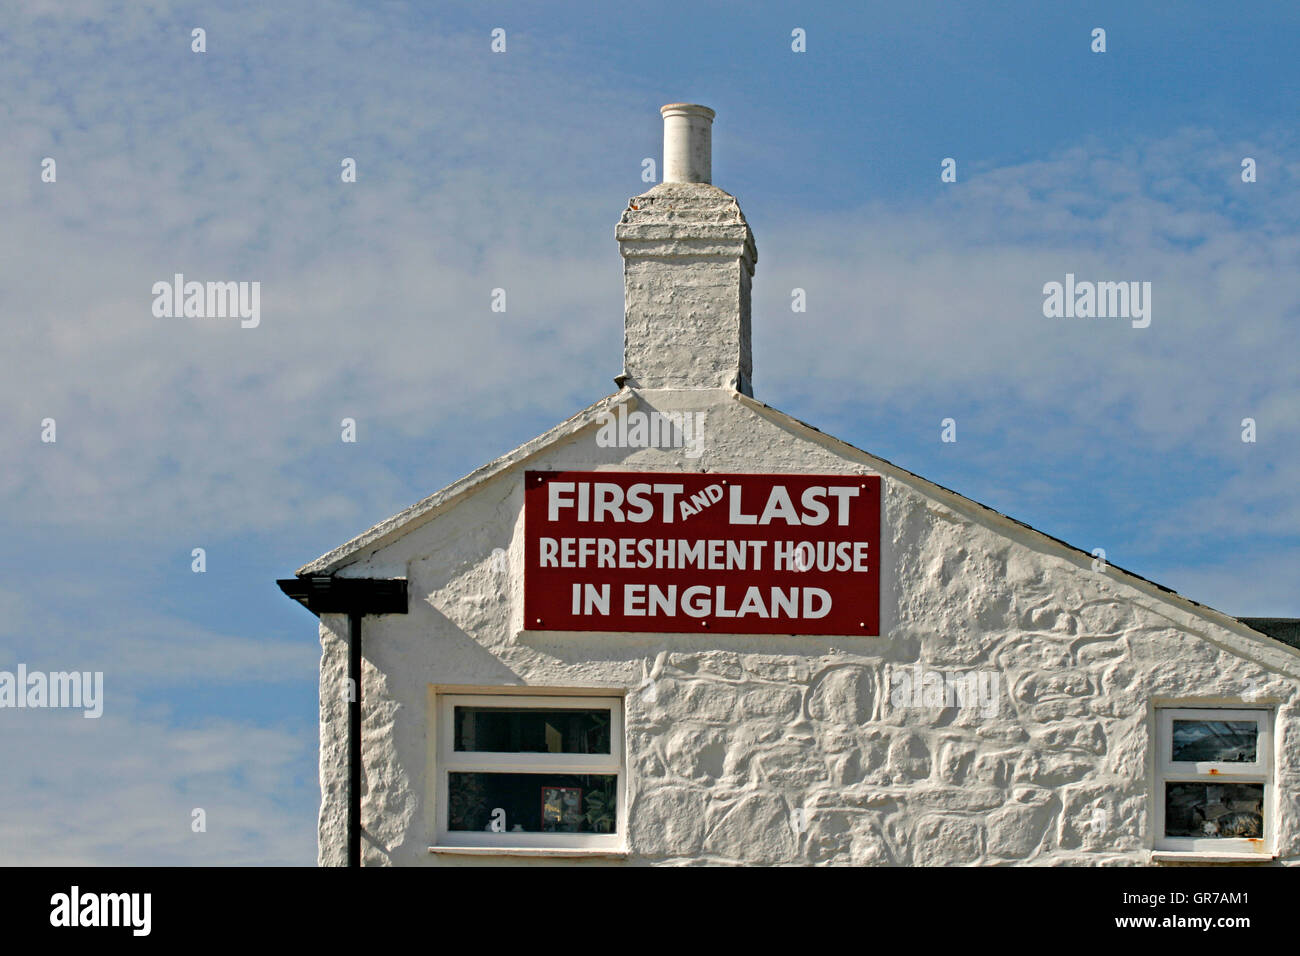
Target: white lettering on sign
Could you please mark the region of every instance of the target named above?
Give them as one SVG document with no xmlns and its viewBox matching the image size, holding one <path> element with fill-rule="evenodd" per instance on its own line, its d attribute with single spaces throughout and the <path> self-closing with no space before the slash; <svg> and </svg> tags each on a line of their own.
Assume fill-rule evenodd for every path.
<svg viewBox="0 0 1300 956">
<path fill-rule="evenodd" d="M 625 494 L 620 485 L 610 482 L 585 482 L 551 481 L 547 487 L 547 521 L 560 520 L 562 509 L 575 509 L 570 517 L 582 522 L 646 522 L 658 511 L 664 524 L 685 519 L 720 501 L 724 494 L 722 486 L 714 484 L 678 502 L 685 490 L 682 484 L 639 483 L 631 485 Z M 832 513 L 827 498 L 835 499 L 835 525 L 848 526 L 850 500 L 859 494 L 858 487 L 808 487 L 802 493 L 797 507 L 785 485 L 774 485 L 760 511 L 747 513 L 743 486 L 732 485 L 729 497 L 729 520 L 732 525 L 767 525 L 780 521 L 792 526 L 818 526 L 827 522 Z M 674 503 L 679 504 L 675 514 Z"/>
<path fill-rule="evenodd" d="M 777 485 L 772 488 L 761 514 L 745 513 L 743 506 L 744 489 L 740 485 L 731 486 L 730 505 L 730 522 L 739 525 L 750 524 L 767 525 L 778 518 L 791 525 L 817 526 L 825 523 L 829 516 L 830 512 L 825 500 L 828 495 L 837 499 L 836 522 L 837 526 L 846 526 L 849 522 L 849 501 L 860 493 L 857 487 L 835 487 L 813 486 L 805 489 L 800 498 L 802 512 L 796 509 L 786 488 L 782 485 Z"/>
<path fill-rule="evenodd" d="M 769 542 L 757 540 L 711 539 L 703 540 L 650 538 L 542 537 L 538 541 L 540 567 L 632 569 L 765 570 L 763 554 Z M 869 542 L 774 541 L 770 569 L 778 571 L 840 571 L 865 572 L 869 570 Z"/>
<path fill-rule="evenodd" d="M 816 619 L 824 616 L 831 609 L 830 593 L 820 588 L 748 586 L 738 604 L 731 604 L 726 585 L 708 586 L 691 586 L 679 590 L 678 585 L 624 584 L 622 614 L 629 616 L 675 615 L 679 612 L 695 618 L 716 616 L 722 618 L 742 618 L 750 615 L 760 618 Z M 574 584 L 576 608 L 578 585 Z"/>
<path fill-rule="evenodd" d="M 659 495 L 662 501 L 661 520 L 669 524 L 674 521 L 673 502 L 685 489 L 679 484 L 633 484 L 625 495 L 620 485 L 603 482 L 558 482 L 548 484 L 548 521 L 559 520 L 561 508 L 575 508 L 577 521 L 598 523 L 606 520 L 639 523 L 649 521 L 656 511 L 650 495 Z M 626 504 L 636 509 L 629 513 L 623 511 Z"/>
</svg>

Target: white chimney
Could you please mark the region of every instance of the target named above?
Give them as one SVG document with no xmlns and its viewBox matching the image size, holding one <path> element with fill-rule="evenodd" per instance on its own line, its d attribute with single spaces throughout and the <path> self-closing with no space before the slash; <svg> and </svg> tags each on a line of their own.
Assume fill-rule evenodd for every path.
<svg viewBox="0 0 1300 956">
<path fill-rule="evenodd" d="M 732 388 L 751 395 L 750 287 L 757 256 L 753 236 L 734 197 L 711 184 L 711 128 L 715 111 L 696 104 L 669 104 L 660 109 L 664 119 L 664 182 L 630 200 L 616 229 L 625 271 L 625 352 L 623 372 L 615 381 L 639 389 L 682 388 Z"/>
</svg>

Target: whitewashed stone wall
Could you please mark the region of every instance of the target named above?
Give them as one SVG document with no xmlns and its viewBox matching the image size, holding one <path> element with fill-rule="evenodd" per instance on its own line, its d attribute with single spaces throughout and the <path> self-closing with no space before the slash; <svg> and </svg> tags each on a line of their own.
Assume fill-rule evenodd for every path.
<svg viewBox="0 0 1300 956">
<path fill-rule="evenodd" d="M 1240 704 L 1245 693 L 1277 708 L 1278 850 L 1285 862 L 1300 862 L 1300 654 L 1115 571 L 1093 571 L 1090 558 L 720 389 L 642 392 L 640 409 L 707 412 L 704 456 L 689 460 L 678 450 L 598 448 L 592 429 L 527 461 L 528 468 L 857 473 L 883 474 L 881 637 L 835 637 L 522 633 L 522 464 L 494 477 L 397 540 L 361 556 L 341 573 L 357 576 L 409 576 L 411 614 L 366 619 L 364 857 L 365 865 L 484 863 L 428 853 L 435 834 L 431 721 L 433 685 L 612 688 L 626 695 L 629 864 L 729 863 L 788 864 L 1147 863 L 1152 842 L 1153 706 L 1166 703 Z M 342 865 L 346 847 L 346 619 L 329 614 L 322 620 L 320 863 Z M 999 695 L 996 715 L 972 709 L 899 708 L 890 701 L 897 668 L 918 664 L 930 670 L 996 672 Z M 510 555 L 505 570 L 492 557 L 498 547 Z"/>
</svg>

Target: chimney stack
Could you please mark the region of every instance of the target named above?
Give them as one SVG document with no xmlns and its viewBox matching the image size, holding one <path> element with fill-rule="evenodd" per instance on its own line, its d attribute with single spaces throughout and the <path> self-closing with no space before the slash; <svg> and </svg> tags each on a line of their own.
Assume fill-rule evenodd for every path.
<svg viewBox="0 0 1300 956">
<path fill-rule="evenodd" d="M 625 273 L 625 366 L 616 383 L 640 389 L 689 388 L 731 388 L 751 396 L 750 286 L 757 256 L 753 236 L 734 197 L 711 184 L 711 128 L 715 111 L 705 106 L 677 103 L 661 107 L 664 123 L 663 183 L 630 200 L 616 229 Z"/>
</svg>

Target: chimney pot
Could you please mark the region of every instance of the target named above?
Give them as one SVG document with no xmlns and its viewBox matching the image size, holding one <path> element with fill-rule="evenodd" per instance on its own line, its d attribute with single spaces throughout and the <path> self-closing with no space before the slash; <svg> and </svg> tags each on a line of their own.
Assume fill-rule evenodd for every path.
<svg viewBox="0 0 1300 956">
<path fill-rule="evenodd" d="M 663 182 L 700 183 L 711 184 L 711 126 L 716 112 L 708 107 L 696 104 L 674 103 L 661 107 L 664 124 Z"/>
</svg>

